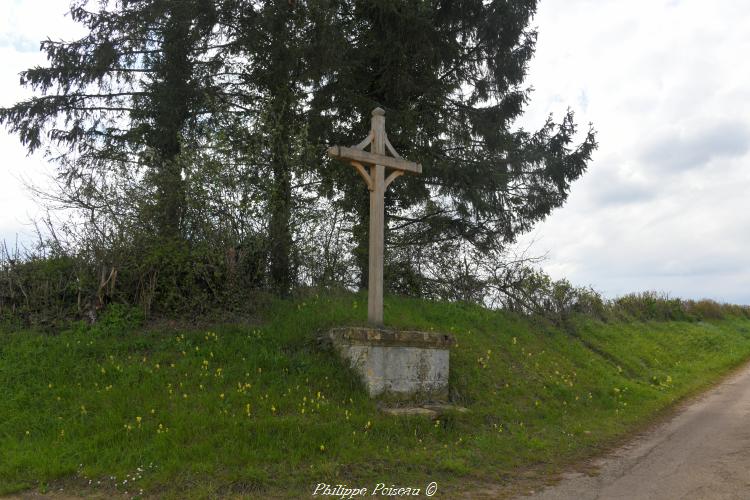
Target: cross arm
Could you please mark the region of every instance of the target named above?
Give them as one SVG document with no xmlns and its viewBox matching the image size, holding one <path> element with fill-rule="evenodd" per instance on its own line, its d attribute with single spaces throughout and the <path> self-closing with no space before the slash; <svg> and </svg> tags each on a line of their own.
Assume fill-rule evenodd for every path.
<svg viewBox="0 0 750 500">
<path fill-rule="evenodd" d="M 374 154 L 369 152 L 353 148 L 342 146 L 333 146 L 328 149 L 328 155 L 334 158 L 346 161 L 355 161 L 367 165 L 381 165 L 385 167 L 415 174 L 419 174 L 423 171 L 421 164 L 405 160 L 401 158 L 396 158 L 378 154 Z"/>
</svg>

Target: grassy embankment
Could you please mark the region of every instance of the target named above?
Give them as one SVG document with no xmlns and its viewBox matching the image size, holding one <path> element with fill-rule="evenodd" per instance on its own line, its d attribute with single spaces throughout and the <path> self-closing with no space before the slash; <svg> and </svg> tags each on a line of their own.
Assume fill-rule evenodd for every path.
<svg viewBox="0 0 750 500">
<path fill-rule="evenodd" d="M 386 316 L 393 327 L 452 332 L 459 340 L 451 358 L 451 383 L 456 402 L 472 410 L 433 421 L 381 416 L 351 374 L 332 353 L 318 349 L 314 336 L 331 325 L 363 323 L 367 310 L 362 295 L 275 304 L 259 327 L 225 326 L 197 330 L 128 328 L 126 319 L 113 315 L 94 328 L 82 328 L 57 335 L 5 331 L 0 338 L 0 494 L 33 488 L 63 487 L 85 493 L 90 488 L 171 497 L 310 493 L 316 482 L 372 487 L 378 482 L 419 487 L 436 480 L 444 494 L 464 482 L 504 481 L 520 469 L 537 463 L 552 468 L 586 454 L 646 420 L 681 397 L 705 386 L 750 356 L 750 319 L 731 318 L 706 322 L 602 322 L 581 318 L 574 322 L 575 335 L 545 323 L 471 306 L 392 298 L 386 301 Z"/>
</svg>

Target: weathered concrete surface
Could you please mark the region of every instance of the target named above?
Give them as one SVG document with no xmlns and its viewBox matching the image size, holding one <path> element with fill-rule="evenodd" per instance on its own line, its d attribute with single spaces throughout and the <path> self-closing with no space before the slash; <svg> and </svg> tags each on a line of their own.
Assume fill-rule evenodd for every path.
<svg viewBox="0 0 750 500">
<path fill-rule="evenodd" d="M 381 409 L 381 412 L 387 415 L 399 417 L 410 416 L 418 416 L 432 418 L 432 419 L 437 418 L 438 414 L 437 412 L 426 408 L 420 407 L 405 407 L 403 408 L 385 408 Z"/>
<path fill-rule="evenodd" d="M 381 407 L 380 410 L 384 414 L 397 417 L 404 416 L 419 416 L 428 417 L 434 419 L 438 418 L 450 413 L 466 413 L 470 412 L 467 408 L 449 404 L 439 403 L 427 403 L 420 406 L 386 407 Z"/>
<path fill-rule="evenodd" d="M 449 404 L 425 404 L 421 407 L 433 411 L 440 415 L 452 412 L 459 413 L 469 413 L 469 409 L 460 406 Z"/>
<path fill-rule="evenodd" d="M 580 474 L 569 474 L 558 484 L 527 498 L 542 499 L 655 499 L 750 499 L 750 363 L 728 379 L 682 410 L 668 422 L 659 426 L 633 442 L 597 462 L 599 474 L 595 476 Z"/>
<path fill-rule="evenodd" d="M 409 400 L 420 399 L 445 402 L 448 398 L 449 348 L 454 342 L 452 336 L 430 332 L 399 331 L 362 327 L 333 328 L 329 333 L 329 337 L 335 349 L 360 375 L 371 397 L 384 395 L 394 399 Z"/>
</svg>

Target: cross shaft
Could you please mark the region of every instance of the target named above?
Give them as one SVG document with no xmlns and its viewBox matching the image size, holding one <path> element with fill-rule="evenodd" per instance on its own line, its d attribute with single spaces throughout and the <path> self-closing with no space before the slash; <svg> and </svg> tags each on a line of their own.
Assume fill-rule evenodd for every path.
<svg viewBox="0 0 750 500">
<path fill-rule="evenodd" d="M 367 138 L 354 147 L 334 146 L 328 149 L 329 156 L 350 163 L 364 179 L 370 193 L 368 300 L 368 320 L 372 325 L 383 326 L 383 265 L 384 243 L 384 193 L 390 183 L 403 173 L 421 174 L 422 165 L 402 159 L 390 143 L 385 132 L 385 112 L 379 107 L 372 111 L 371 130 Z M 386 167 L 392 170 L 386 179 L 385 174 Z M 369 144 L 370 152 L 363 151 Z M 386 155 L 386 149 L 391 155 Z"/>
</svg>

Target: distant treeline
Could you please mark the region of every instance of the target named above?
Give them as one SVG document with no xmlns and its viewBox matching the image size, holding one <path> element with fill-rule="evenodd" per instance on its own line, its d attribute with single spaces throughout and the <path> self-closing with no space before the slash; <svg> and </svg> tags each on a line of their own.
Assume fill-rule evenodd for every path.
<svg viewBox="0 0 750 500">
<path fill-rule="evenodd" d="M 652 291 L 628 294 L 612 299 L 605 299 L 595 290 L 589 287 L 574 287 L 566 280 L 553 281 L 542 273 L 529 273 L 534 277 L 515 288 L 514 293 L 520 290 L 522 295 L 514 303 L 511 299 L 507 305 L 523 312 L 540 315 L 562 325 L 575 315 L 582 315 L 605 321 L 697 321 L 735 317 L 742 317 L 750 319 L 750 305 L 738 305 L 718 302 L 711 299 L 692 300 L 670 297 L 667 293 Z"/>
</svg>

